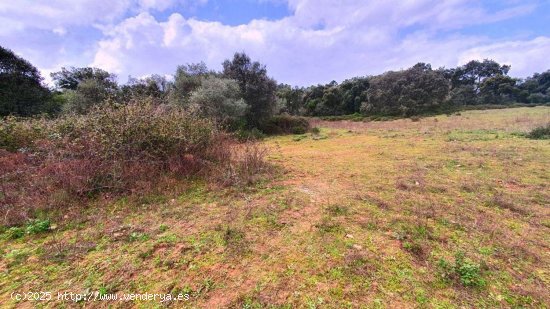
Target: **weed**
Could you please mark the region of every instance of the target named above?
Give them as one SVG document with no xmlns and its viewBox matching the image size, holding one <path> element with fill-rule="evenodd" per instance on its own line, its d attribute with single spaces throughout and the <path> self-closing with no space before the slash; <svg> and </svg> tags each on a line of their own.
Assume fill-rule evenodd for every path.
<svg viewBox="0 0 550 309">
<path fill-rule="evenodd" d="M 12 267 L 17 265 L 21 263 L 25 260 L 31 255 L 31 251 L 27 249 L 16 249 L 12 250 L 8 253 L 4 255 L 5 260 L 8 261 L 8 267 Z"/>
<path fill-rule="evenodd" d="M 11 239 L 17 239 L 23 237 L 25 234 L 25 229 L 24 229 L 20 227 L 12 227 L 8 229 L 7 229 L 5 233 L 6 238 Z"/>
<path fill-rule="evenodd" d="M 346 215 L 350 212 L 349 211 L 348 207 L 339 205 L 331 205 L 327 207 L 327 210 L 331 215 L 336 216 L 341 216 Z"/>
<path fill-rule="evenodd" d="M 223 233 L 223 242 L 226 247 L 230 252 L 240 254 L 244 253 L 248 251 L 248 247 L 244 232 L 241 230 L 229 227 L 227 227 Z"/>
<path fill-rule="evenodd" d="M 455 254 L 454 265 L 445 260 L 441 258 L 438 262 L 438 266 L 441 272 L 444 279 L 451 280 L 458 280 L 463 286 L 470 287 L 483 287 L 487 284 L 485 280 L 482 276 L 480 264 L 477 264 L 466 258 L 464 252 L 460 251 Z"/>
<path fill-rule="evenodd" d="M 332 221 L 328 218 L 323 218 L 323 220 L 319 223 L 314 226 L 322 233 L 338 233 L 343 232 L 343 228 L 339 223 Z"/>
<path fill-rule="evenodd" d="M 132 242 L 141 241 L 145 241 L 149 239 L 149 235 L 145 233 L 136 232 L 132 232 L 129 236 L 129 241 Z"/>
<path fill-rule="evenodd" d="M 541 140 L 546 139 L 550 139 L 550 123 L 549 123 L 544 126 L 541 126 L 534 129 L 527 134 L 527 137 L 531 139 L 536 139 Z"/>
<path fill-rule="evenodd" d="M 50 222 L 49 220 L 45 220 L 35 219 L 36 220 L 32 220 L 27 224 L 26 229 L 26 233 L 29 234 L 36 234 L 45 232 L 49 230 L 50 230 Z"/>
</svg>

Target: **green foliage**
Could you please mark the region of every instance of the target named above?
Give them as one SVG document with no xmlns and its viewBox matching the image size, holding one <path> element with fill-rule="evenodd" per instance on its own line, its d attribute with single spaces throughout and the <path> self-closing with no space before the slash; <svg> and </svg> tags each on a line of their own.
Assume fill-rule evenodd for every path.
<svg viewBox="0 0 550 309">
<path fill-rule="evenodd" d="M 286 115 L 279 115 L 271 118 L 262 124 L 261 128 L 263 132 L 270 135 L 279 134 L 303 134 L 307 132 L 310 127 L 309 123 L 306 118 Z"/>
<path fill-rule="evenodd" d="M 550 139 L 550 123 L 549 123 L 545 126 L 541 126 L 534 129 L 527 134 L 527 137 L 531 139 L 536 139 L 541 140 L 546 139 Z"/>
<path fill-rule="evenodd" d="M 29 222 L 26 227 L 26 233 L 29 234 L 36 234 L 45 232 L 49 230 L 50 230 L 51 225 L 49 220 L 44 220 L 37 219 L 29 221 Z"/>
<path fill-rule="evenodd" d="M 464 252 L 456 252 L 454 264 L 452 264 L 445 260 L 441 258 L 438 262 L 438 266 L 444 278 L 449 280 L 454 279 L 459 281 L 463 286 L 470 287 L 483 287 L 487 284 L 485 280 L 482 276 L 480 264 L 477 264 L 466 258 Z"/>
<path fill-rule="evenodd" d="M 185 106 L 189 104 L 189 99 L 193 91 L 200 87 L 203 79 L 212 73 L 207 69 L 205 62 L 183 65 L 178 67 L 176 71 L 174 81 L 170 89 L 169 98 L 169 102 L 176 105 Z"/>
<path fill-rule="evenodd" d="M 167 173 L 184 176 L 188 176 L 221 159 L 217 157 L 221 150 L 213 151 L 214 139 L 218 131 L 210 120 L 198 118 L 179 107 L 164 105 L 158 106 L 146 101 L 124 105 L 104 105 L 96 107 L 87 115 L 66 115 L 54 120 L 41 119 L 27 121 L 9 118 L 0 125 L 0 141 L 3 147 L 16 153 L 6 154 L 2 165 L 3 181 L 7 181 L 4 194 L 9 197 L 9 201 L 0 204 L 0 210 L 10 215 L 3 218 L 10 224 L 19 223 L 26 217 L 32 216 L 32 210 L 41 207 L 41 203 L 29 203 L 25 200 L 28 188 L 32 186 L 43 198 L 47 203 L 49 198 L 58 192 L 76 198 L 89 197 L 100 192 L 123 192 L 150 181 L 154 181 L 156 176 Z"/>
<path fill-rule="evenodd" d="M 260 140 L 266 137 L 266 136 L 263 132 L 256 128 L 248 129 L 242 128 L 237 130 L 234 134 L 236 138 L 240 141 L 247 141 Z"/>
<path fill-rule="evenodd" d="M 130 78 L 127 84 L 120 87 L 120 90 L 117 97 L 117 101 L 124 103 L 134 100 L 140 100 L 150 98 L 157 100 L 160 103 L 165 103 L 168 91 L 171 85 L 164 76 L 155 74 L 149 77 L 140 79 Z"/>
<path fill-rule="evenodd" d="M 403 71 L 385 73 L 379 76 L 373 77 L 370 82 L 370 87 L 368 91 L 368 101 L 363 104 L 361 108 L 363 113 L 367 115 L 377 114 L 378 115 L 388 115 L 409 116 L 424 113 L 439 108 L 447 97 L 449 89 L 448 82 L 442 71 L 433 71 L 431 66 L 423 63 L 419 63 L 411 68 Z"/>
<path fill-rule="evenodd" d="M 32 64 L 16 55 L 10 50 L 0 46 L 0 116 L 14 115 L 17 116 L 29 116 L 42 113 L 46 111 L 44 105 L 48 102 L 50 94 L 49 90 L 42 84 L 42 78 L 38 70 Z"/>
<path fill-rule="evenodd" d="M 304 89 L 297 87 L 291 87 L 290 85 L 282 84 L 278 86 L 276 94 L 280 101 L 281 106 L 279 112 L 286 113 L 293 115 L 298 115 L 303 113 L 303 107 L 302 100 L 304 93 Z"/>
<path fill-rule="evenodd" d="M 5 232 L 6 238 L 11 239 L 17 239 L 23 237 L 25 234 L 25 229 L 20 227 L 11 227 Z"/>
<path fill-rule="evenodd" d="M 110 73 L 98 68 L 87 67 L 79 68 L 72 67 L 68 68 L 63 67 L 59 72 L 51 73 L 51 76 L 57 87 L 64 90 L 77 90 L 79 85 L 83 82 L 92 80 L 101 85 L 106 89 L 113 90 L 117 89 L 116 75 Z"/>
<path fill-rule="evenodd" d="M 480 88 L 480 99 L 483 103 L 487 104 L 496 103 L 508 103 L 513 102 L 516 97 L 518 90 L 516 86 L 517 80 L 508 76 L 502 75 L 498 75 L 491 77 L 487 78 L 481 83 Z"/>
<path fill-rule="evenodd" d="M 529 77 L 519 84 L 519 90 L 518 101 L 526 103 L 546 103 L 550 102 L 550 70 L 540 73 L 536 73 L 531 77 Z"/>
<path fill-rule="evenodd" d="M 211 76 L 204 79 L 201 84 L 191 95 L 189 99 L 192 109 L 198 111 L 201 116 L 213 118 L 223 123 L 235 121 L 244 115 L 246 110 L 246 104 L 242 98 L 239 86 L 236 81 L 229 79 Z"/>
<path fill-rule="evenodd" d="M 50 220 L 45 220 L 35 219 L 27 222 L 27 223 L 24 227 L 16 226 L 11 227 L 5 231 L 4 235 L 8 239 L 17 239 L 22 237 L 26 234 L 32 235 L 46 232 L 50 230 L 51 224 Z"/>
<path fill-rule="evenodd" d="M 321 116 L 340 115 L 346 115 L 360 112 L 361 105 L 367 101 L 367 91 L 370 85 L 369 78 L 365 77 L 359 77 L 343 81 L 340 85 L 334 81 L 326 85 L 319 85 L 310 87 L 305 90 L 303 98 L 305 113 L 309 115 Z"/>
<path fill-rule="evenodd" d="M 34 142 L 39 139 L 45 137 L 47 122 L 43 119 L 31 119 L 27 121 L 21 121 L 21 119 L 14 117 L 7 117 L 0 120 L 0 147 L 8 151 L 14 152 L 21 149 L 28 149 L 34 147 Z"/>
<path fill-rule="evenodd" d="M 88 67 L 80 68 L 72 67 L 68 69 L 63 67 L 61 71 L 52 73 L 51 76 L 58 88 L 62 90 L 62 95 L 58 100 L 67 102 L 61 107 L 65 112 L 81 114 L 87 113 L 91 108 L 100 104 L 109 98 L 114 98 L 118 90 L 118 85 L 116 81 L 116 75 L 112 74 L 101 69 Z"/>
<path fill-rule="evenodd" d="M 224 61 L 223 66 L 223 75 L 228 78 L 236 80 L 239 86 L 244 99 L 247 105 L 246 115 L 246 119 L 248 127 L 258 127 L 273 115 L 276 102 L 275 95 L 277 85 L 275 81 L 267 75 L 266 67 L 258 62 L 251 61 L 250 57 L 243 53 L 235 53 L 233 59 Z"/>
</svg>

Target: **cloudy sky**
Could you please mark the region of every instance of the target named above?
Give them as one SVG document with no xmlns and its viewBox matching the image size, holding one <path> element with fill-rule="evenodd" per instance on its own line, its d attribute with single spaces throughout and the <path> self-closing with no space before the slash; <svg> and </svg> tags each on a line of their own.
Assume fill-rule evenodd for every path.
<svg viewBox="0 0 550 309">
<path fill-rule="evenodd" d="M 0 45 L 11 49 L 38 67 L 45 77 L 64 66 L 96 66 L 117 74 L 123 83 L 129 75 L 138 77 L 153 73 L 172 74 L 178 64 L 204 61 L 212 69 L 221 69 L 221 62 L 237 51 L 245 51 L 253 58 L 267 65 L 269 74 L 281 82 L 299 85 L 340 81 L 350 77 L 376 74 L 387 70 L 405 68 L 419 62 L 429 62 L 435 67 L 443 66 L 450 67 L 465 63 L 469 60 L 489 58 L 512 65 L 511 76 L 522 77 L 550 69 L 550 0 L 332 0 L 48 0 L 0 0 Z"/>
</svg>

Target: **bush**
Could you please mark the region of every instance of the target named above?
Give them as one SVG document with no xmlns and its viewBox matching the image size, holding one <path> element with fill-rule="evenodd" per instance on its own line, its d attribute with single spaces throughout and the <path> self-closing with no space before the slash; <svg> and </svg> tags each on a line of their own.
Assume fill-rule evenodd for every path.
<svg viewBox="0 0 550 309">
<path fill-rule="evenodd" d="M 546 139 L 550 139 L 550 123 L 549 123 L 545 126 L 541 126 L 534 129 L 530 132 L 527 135 L 528 138 L 533 139 L 537 139 L 541 140 Z"/>
<path fill-rule="evenodd" d="M 287 115 L 278 115 L 280 116 L 275 116 L 266 121 L 262 126 L 262 131 L 269 135 L 286 134 L 303 134 L 307 132 L 310 127 L 309 123 L 306 118 Z"/>
<path fill-rule="evenodd" d="M 210 156 L 219 158 L 218 163 L 210 166 L 209 178 L 214 182 L 224 186 L 235 185 L 247 185 L 252 184 L 258 181 L 262 175 L 268 173 L 271 169 L 270 165 L 266 163 L 265 159 L 269 150 L 254 140 L 249 140 L 243 143 L 237 144 L 227 135 L 221 135 L 216 138 L 218 147 L 211 149 L 217 153 Z"/>
<path fill-rule="evenodd" d="M 4 149 L 11 152 L 14 152 L 21 149 L 30 148 L 37 139 L 44 137 L 45 133 L 46 121 L 43 119 L 31 119 L 24 121 L 21 119 L 14 117 L 6 117 L 0 121 L 0 148 Z"/>
<path fill-rule="evenodd" d="M 210 120 L 196 117 L 179 107 L 164 105 L 155 105 L 149 102 L 131 102 L 126 105 L 104 105 L 95 107 L 87 115 L 67 115 L 55 120 L 42 120 L 39 134 L 32 135 L 33 120 L 10 123 L 9 134 L 0 134 L 4 147 L 12 151 L 0 151 L 0 183 L 2 190 L 0 197 L 0 210 L 7 226 L 21 224 L 34 216 L 38 210 L 60 207 L 72 201 L 79 201 L 103 192 L 113 193 L 136 192 L 145 193 L 162 174 L 177 177 L 193 176 L 206 177 L 208 173 L 224 173 L 223 168 L 233 168 L 246 158 L 229 154 L 236 143 L 230 138 L 221 133 Z M 245 173 L 257 173 L 257 168 L 253 168 Z M 21 145 L 31 150 L 21 150 Z M 257 160 L 263 161 L 263 156 Z"/>
<path fill-rule="evenodd" d="M 36 220 L 32 220 L 27 224 L 26 231 L 27 234 L 36 234 L 45 232 L 49 230 L 50 230 L 51 225 L 49 220 L 45 220 L 35 219 Z"/>
</svg>

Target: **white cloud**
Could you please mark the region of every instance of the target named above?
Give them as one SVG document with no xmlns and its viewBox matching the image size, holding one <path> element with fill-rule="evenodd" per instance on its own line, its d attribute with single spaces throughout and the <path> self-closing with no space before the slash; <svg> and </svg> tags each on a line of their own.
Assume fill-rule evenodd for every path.
<svg viewBox="0 0 550 309">
<path fill-rule="evenodd" d="M 131 4 L 130 0 L 111 1 L 107 0 L 79 0 L 81 1 L 67 0 L 35 1 L 30 0 L 21 0 L 17 1 L 4 1 L 0 2 L 0 14 L 5 20 L 9 20 L 13 24 L 3 31 L 16 31 L 24 29 L 43 29 L 52 30 L 59 27 L 75 25 L 89 25 L 98 22 L 110 22 L 122 16 L 127 11 Z"/>
<path fill-rule="evenodd" d="M 6 33 L 28 29 L 44 29 L 53 31 L 71 26 L 95 26 L 102 27 L 108 24 L 118 21 L 129 13 L 138 13 L 151 10 L 160 11 L 164 11 L 170 8 L 193 6 L 205 4 L 208 0 L 118 0 L 114 1 L 108 0 L 51 0 L 47 1 L 25 0 L 19 0 L 15 1 L 0 1 L 0 18 L 3 22 L 3 27 L 2 31 Z"/>
<path fill-rule="evenodd" d="M 522 41 L 507 41 L 484 45 L 472 48 L 465 51 L 459 56 L 459 63 L 463 64 L 471 60 L 489 58 L 501 63 L 512 64 L 511 74 L 515 76 L 524 77 L 530 75 L 534 72 L 541 72 L 550 69 L 549 53 L 550 53 L 550 37 L 538 37 L 534 39 Z"/>
<path fill-rule="evenodd" d="M 123 0 L 114 2 L 103 0 L 54 0 L 38 6 L 31 0 L 22 0 L 17 5 L 6 2 L 0 3 L 0 22 L 9 29 L 0 29 L 0 34 L 21 31 L 30 28 L 47 29 L 58 37 L 69 37 L 75 26 L 93 26 L 100 34 L 89 43 L 96 47 L 85 55 L 68 54 L 56 60 L 40 67 L 50 69 L 56 65 L 93 65 L 117 73 L 124 82 L 127 75 L 141 76 L 153 73 L 172 74 L 178 64 L 205 61 L 211 68 L 220 69 L 223 60 L 232 56 L 234 51 L 246 51 L 253 58 L 267 64 L 269 73 L 282 82 L 304 85 L 343 79 L 354 76 L 380 73 L 386 70 L 404 68 L 420 61 L 429 62 L 434 66 L 455 66 L 473 58 L 492 58 L 503 63 L 512 64 L 512 73 L 521 76 L 545 69 L 545 51 L 549 50 L 548 37 L 496 41 L 488 37 L 459 34 L 463 27 L 506 20 L 515 16 L 528 14 L 536 8 L 534 0 L 502 2 L 500 10 L 488 9 L 481 1 L 467 0 L 340 0 L 288 0 L 287 4 L 292 15 L 275 21 L 255 20 L 234 27 L 217 22 L 184 18 L 180 13 L 174 13 L 166 19 L 157 19 L 150 13 L 204 4 L 207 0 Z M 261 1 L 280 2 L 284 0 L 256 0 Z"/>
<path fill-rule="evenodd" d="M 172 14 L 167 21 L 158 21 L 151 15 L 144 13 L 124 21 L 114 27 L 100 43 L 93 64 L 119 73 L 138 76 L 156 71 L 164 74 L 172 72 L 178 64 L 203 60 L 211 67 L 219 69 L 222 61 L 236 51 L 245 51 L 253 57 L 268 65 L 269 72 L 280 81 L 302 85 L 382 72 L 389 69 L 405 68 L 419 61 L 429 62 L 436 66 L 454 66 L 471 56 L 491 57 L 513 65 L 515 73 L 527 72 L 535 66 L 530 64 L 542 61 L 541 50 L 547 47 L 532 41 L 504 42 L 497 44 L 486 38 L 453 34 L 453 30 L 468 24 L 476 24 L 509 18 L 516 14 L 524 14 L 534 8 L 530 3 L 512 6 L 496 12 L 489 12 L 477 2 L 465 0 L 371 1 L 367 5 L 362 0 L 344 0 L 336 2 L 328 0 L 289 0 L 288 6 L 293 10 L 294 15 L 275 21 L 255 20 L 243 25 L 233 26 L 184 18 L 179 14 Z M 518 51 L 522 48 L 531 50 L 532 59 L 522 61 L 520 53 L 503 53 L 512 47 Z M 401 35 L 400 31 L 407 30 L 410 26 L 416 27 L 408 35 Z"/>
</svg>

